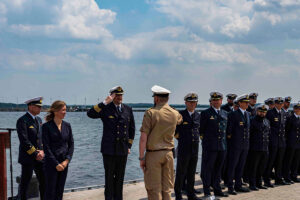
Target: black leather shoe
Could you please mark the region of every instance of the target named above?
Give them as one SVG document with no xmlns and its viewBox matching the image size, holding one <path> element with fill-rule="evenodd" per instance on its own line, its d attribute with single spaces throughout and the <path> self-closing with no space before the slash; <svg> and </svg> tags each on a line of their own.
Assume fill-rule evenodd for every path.
<svg viewBox="0 0 300 200">
<path fill-rule="evenodd" d="M 262 185 L 258 185 L 257 188 L 262 189 L 268 189 L 268 188 Z"/>
<path fill-rule="evenodd" d="M 233 189 L 228 189 L 228 194 L 233 195 L 237 195 L 237 191 L 236 193 Z"/>
<path fill-rule="evenodd" d="M 284 179 L 280 179 L 275 181 L 275 185 L 291 185 L 283 180 Z"/>
<path fill-rule="evenodd" d="M 202 193 L 201 190 L 197 189 L 194 189 L 194 193 L 197 194 L 201 194 Z"/>
<path fill-rule="evenodd" d="M 294 184 L 294 182 L 290 179 L 284 179 L 285 182 L 289 184 Z"/>
<path fill-rule="evenodd" d="M 249 192 L 251 191 L 247 188 L 241 187 L 239 188 L 235 188 L 235 191 L 240 192 Z"/>
<path fill-rule="evenodd" d="M 267 182 L 263 185 L 270 188 L 274 188 L 274 185 L 269 182 Z"/>
<path fill-rule="evenodd" d="M 215 196 L 224 197 L 228 197 L 228 195 L 221 191 L 215 191 L 214 194 Z"/>
<path fill-rule="evenodd" d="M 292 181 L 296 183 L 300 183 L 300 180 L 297 178 L 292 178 Z"/>
<path fill-rule="evenodd" d="M 258 191 L 258 188 L 255 186 L 249 186 L 249 189 L 253 191 Z"/>
</svg>

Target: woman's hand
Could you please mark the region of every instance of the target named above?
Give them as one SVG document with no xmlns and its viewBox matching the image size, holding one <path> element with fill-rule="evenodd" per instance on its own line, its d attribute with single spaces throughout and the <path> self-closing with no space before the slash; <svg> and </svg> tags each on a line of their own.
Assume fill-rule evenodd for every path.
<svg viewBox="0 0 300 200">
<path fill-rule="evenodd" d="M 56 167 L 56 170 L 59 171 L 64 171 L 64 168 L 62 164 L 58 164 Z"/>
<path fill-rule="evenodd" d="M 60 164 L 65 168 L 66 168 L 69 162 L 69 160 L 67 159 Z"/>
</svg>

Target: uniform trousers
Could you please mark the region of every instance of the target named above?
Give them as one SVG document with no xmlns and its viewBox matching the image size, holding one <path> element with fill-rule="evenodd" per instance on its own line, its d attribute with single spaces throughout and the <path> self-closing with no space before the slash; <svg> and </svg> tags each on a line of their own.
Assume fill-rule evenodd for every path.
<svg viewBox="0 0 300 200">
<path fill-rule="evenodd" d="M 300 156 L 300 149 L 293 148 L 288 147 L 286 150 L 283 167 L 283 175 L 284 179 L 288 180 L 297 178 L 298 173 L 297 169 L 299 168 Z"/>
<path fill-rule="evenodd" d="M 39 187 L 41 200 L 45 199 L 44 198 L 45 186 L 45 178 L 43 170 L 43 164 L 42 162 L 34 161 L 34 164 L 25 165 L 21 165 L 21 179 L 19 187 L 19 195 L 18 195 L 21 200 L 27 200 L 27 193 L 28 187 L 30 183 L 33 173 L 34 170 L 39 183 Z"/>
<path fill-rule="evenodd" d="M 282 167 L 285 150 L 285 148 L 274 146 L 269 146 L 269 157 L 267 165 L 265 170 L 264 177 L 264 181 L 265 183 L 269 183 L 270 181 L 270 175 L 271 177 L 273 166 L 275 169 L 275 180 L 283 179 L 282 178 Z"/>
<path fill-rule="evenodd" d="M 266 167 L 267 162 L 268 158 L 268 152 L 266 151 L 249 151 L 249 155 L 248 156 L 249 160 L 248 165 L 248 170 L 249 180 L 250 186 L 261 186 L 262 184 L 262 176 Z"/>
<path fill-rule="evenodd" d="M 105 196 L 105 200 L 122 200 L 123 198 L 123 186 L 125 171 L 127 159 L 127 155 L 120 156 L 103 154 L 103 159 L 105 171 L 105 193 L 104 191 Z"/>
<path fill-rule="evenodd" d="M 175 186 L 174 191 L 175 189 L 175 195 L 179 197 L 181 197 L 181 193 L 185 180 L 187 180 L 186 187 L 188 197 L 189 196 L 194 196 L 194 192 L 195 176 L 198 158 L 198 154 L 189 154 L 187 155 L 178 155 L 177 160 L 176 173 Z"/>
<path fill-rule="evenodd" d="M 171 193 L 174 187 L 174 163 L 173 152 L 170 150 L 163 151 L 146 152 L 146 156 L 145 160 L 146 164 L 146 168 L 144 176 L 145 187 L 147 191 L 148 200 L 171 200 Z"/>
<path fill-rule="evenodd" d="M 65 168 L 64 171 L 57 171 L 56 168 L 50 165 L 47 165 L 47 163 L 45 163 L 44 169 L 46 185 L 45 194 L 45 200 L 62 200 L 63 198 L 63 193 L 68 171 L 68 167 Z"/>
<path fill-rule="evenodd" d="M 228 183 L 227 185 L 229 189 L 233 189 L 233 179 L 235 180 L 235 184 L 234 187 L 237 188 L 241 188 L 242 186 L 242 182 L 241 180 L 243 173 L 244 168 L 248 153 L 248 150 L 243 150 L 239 149 L 229 148 L 228 155 Z"/>
<path fill-rule="evenodd" d="M 221 173 L 222 169 L 226 156 L 226 151 L 212 151 L 203 149 L 202 152 L 201 174 L 201 178 L 203 183 L 203 188 L 205 196 L 210 194 L 210 187 L 212 186 L 214 190 L 218 192 L 221 191 L 220 183 L 221 181 Z"/>
</svg>

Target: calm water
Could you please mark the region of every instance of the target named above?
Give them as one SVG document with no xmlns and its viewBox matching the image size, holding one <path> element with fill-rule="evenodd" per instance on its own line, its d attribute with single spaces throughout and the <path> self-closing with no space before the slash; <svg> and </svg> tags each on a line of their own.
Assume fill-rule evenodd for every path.
<svg viewBox="0 0 300 200">
<path fill-rule="evenodd" d="M 104 169 L 102 159 L 102 155 L 100 152 L 100 144 L 102 136 L 102 123 L 100 119 L 92 119 L 88 118 L 85 112 L 73 112 L 67 114 L 65 121 L 70 122 L 72 127 L 75 145 L 75 148 L 72 160 L 70 164 L 67 180 L 65 188 L 71 188 L 95 185 L 100 185 L 104 184 Z M 144 112 L 134 112 L 136 127 L 136 136 L 127 162 L 125 180 L 131 180 L 141 178 L 143 178 L 143 173 L 139 167 L 138 154 L 138 146 L 140 134 L 139 130 L 141 125 Z M 20 176 L 20 164 L 17 163 L 18 155 L 19 141 L 16 132 L 12 132 L 12 146 L 14 186 L 14 192 L 16 195 L 17 191 L 16 176 Z M 16 120 L 25 113 L 22 112 L 0 112 L 0 128 L 15 128 Z M 8 189 L 10 192 L 10 175 L 8 178 Z M 197 171 L 200 171 L 200 162 L 198 161 Z M 43 118 L 46 114 L 41 112 L 40 116 Z M 198 157 L 200 161 L 201 152 Z M 9 153 L 7 159 L 9 164 Z M 8 174 L 10 168 L 8 164 Z"/>
</svg>

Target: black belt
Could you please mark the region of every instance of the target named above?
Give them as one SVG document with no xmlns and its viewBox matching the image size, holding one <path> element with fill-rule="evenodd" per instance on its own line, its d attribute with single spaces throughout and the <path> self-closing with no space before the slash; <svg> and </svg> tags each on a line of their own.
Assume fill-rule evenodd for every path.
<svg viewBox="0 0 300 200">
<path fill-rule="evenodd" d="M 157 150 L 146 150 L 146 152 L 151 152 L 164 151 L 172 151 L 172 149 L 159 149 Z"/>
</svg>

